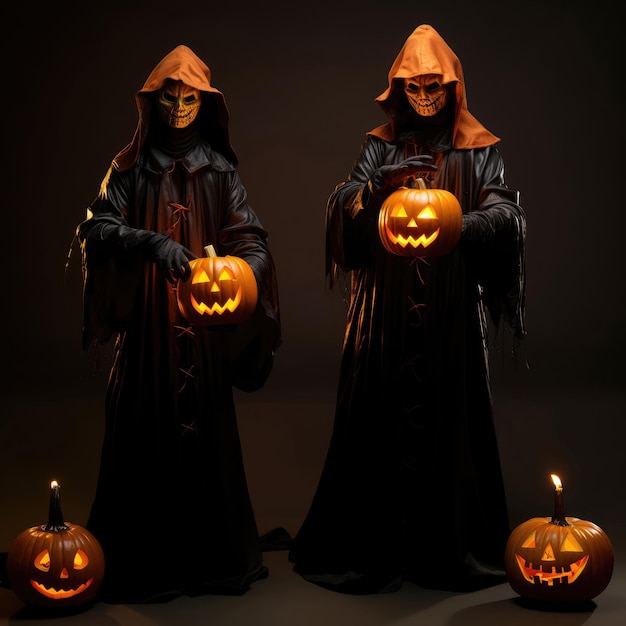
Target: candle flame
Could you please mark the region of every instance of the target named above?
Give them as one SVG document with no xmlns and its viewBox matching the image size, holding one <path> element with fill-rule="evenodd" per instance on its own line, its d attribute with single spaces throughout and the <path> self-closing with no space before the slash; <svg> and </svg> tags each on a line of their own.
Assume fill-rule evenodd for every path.
<svg viewBox="0 0 626 626">
<path fill-rule="evenodd" d="M 50 484 L 51 489 L 52 488 L 55 488 L 59 486 L 58 482 L 56 480 L 52 480 Z"/>
<path fill-rule="evenodd" d="M 562 489 L 562 483 L 559 477 L 555 474 L 551 474 L 551 478 L 557 490 Z"/>
</svg>

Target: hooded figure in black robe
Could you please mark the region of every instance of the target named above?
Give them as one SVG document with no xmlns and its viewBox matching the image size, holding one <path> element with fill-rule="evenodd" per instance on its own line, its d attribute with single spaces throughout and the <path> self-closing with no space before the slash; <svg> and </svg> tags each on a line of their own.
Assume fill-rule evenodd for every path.
<svg viewBox="0 0 626 626">
<path fill-rule="evenodd" d="M 116 338 L 113 362 L 106 395 L 106 424 L 96 496 L 86 525 L 105 549 L 106 571 L 101 597 L 109 601 L 163 601 L 182 594 L 243 594 L 254 580 L 267 575 L 245 477 L 233 396 L 233 386 L 248 392 L 262 387 L 271 371 L 274 352 L 281 343 L 276 278 L 266 232 L 248 202 L 236 168 L 237 159 L 229 140 L 227 107 L 222 93 L 210 85 L 210 70 L 188 47 L 180 45 L 163 58 L 135 96 L 140 118 L 132 141 L 115 157 L 98 194 L 77 231 L 83 255 L 84 285 L 84 348 Z M 251 266 L 258 286 L 257 308 L 248 320 L 234 325 L 190 326 L 178 310 L 176 294 L 177 281 L 189 279 L 189 260 L 204 255 L 204 247 L 212 244 L 218 256 L 239 256 Z"/>
<path fill-rule="evenodd" d="M 498 140 L 468 112 L 461 63 L 435 29 L 423 24 L 409 36 L 390 70 L 388 89 L 376 99 L 389 121 L 368 133 L 351 173 L 330 195 L 326 211 L 328 271 L 333 281 L 348 275 L 351 283 L 333 431 L 323 471 L 309 511 L 295 539 L 290 556 L 295 571 L 311 582 L 346 593 L 371 593 L 397 590 L 404 578 L 426 587 L 461 591 L 506 581 L 502 571 L 504 547 L 510 530 L 492 411 L 488 371 L 487 311 L 497 329 L 510 330 L 514 348 L 524 336 L 524 257 L 525 217 L 516 192 L 504 186 L 503 161 L 496 147 Z M 445 256 L 417 258 L 390 254 L 379 240 L 377 221 L 383 199 L 398 186 L 415 186 L 415 174 L 456 196 L 463 210 L 461 242 Z"/>
</svg>

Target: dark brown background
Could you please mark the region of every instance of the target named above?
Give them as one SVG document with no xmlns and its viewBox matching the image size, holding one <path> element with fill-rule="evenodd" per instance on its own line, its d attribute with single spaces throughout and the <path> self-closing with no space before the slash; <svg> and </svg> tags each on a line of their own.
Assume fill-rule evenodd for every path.
<svg viewBox="0 0 626 626">
<path fill-rule="evenodd" d="M 3 305 L 1 315 L 3 372 L 0 409 L 0 551 L 22 528 L 45 521 L 48 481 L 54 477 L 62 484 L 65 516 L 84 524 L 97 473 L 108 354 L 103 354 L 99 370 L 92 354 L 81 351 L 81 282 L 78 250 L 64 269 L 74 230 L 94 196 L 113 155 L 130 140 L 136 121 L 134 94 L 158 60 L 179 43 L 187 44 L 212 68 L 214 85 L 224 92 L 231 112 L 231 133 L 250 201 L 267 229 L 278 269 L 284 337 L 268 386 L 253 395 L 238 394 L 240 424 L 249 480 L 261 532 L 278 523 L 295 533 L 309 503 L 321 467 L 330 430 L 345 307 L 340 294 L 326 289 L 323 252 L 325 200 L 335 184 L 347 174 L 366 131 L 385 120 L 374 99 L 386 86 L 388 69 L 407 36 L 420 23 L 431 23 L 458 54 L 465 69 L 470 111 L 501 139 L 509 186 L 520 190 L 528 218 L 528 337 L 525 354 L 531 369 L 513 367 L 506 356 L 493 352 L 493 382 L 497 425 L 513 524 L 552 511 L 551 471 L 562 475 L 567 512 L 613 529 L 626 524 L 624 489 L 625 354 L 624 305 L 624 89 L 617 62 L 621 36 L 612 2 L 601 0 L 588 7 L 573 2 L 490 0 L 422 3 L 396 0 L 303 3 L 116 1 L 99 4 L 20 4 L 13 20 L 3 19 L 2 174 Z"/>
</svg>

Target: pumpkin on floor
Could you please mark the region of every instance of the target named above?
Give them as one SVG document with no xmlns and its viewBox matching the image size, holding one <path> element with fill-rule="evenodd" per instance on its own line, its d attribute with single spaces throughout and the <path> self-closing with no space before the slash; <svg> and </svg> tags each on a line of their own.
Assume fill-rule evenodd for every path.
<svg viewBox="0 0 626 626">
<path fill-rule="evenodd" d="M 554 602 L 576 602 L 592 600 L 606 588 L 612 576 L 614 561 L 613 547 L 606 533 L 593 522 L 573 517 L 566 517 L 563 510 L 562 489 L 557 486 L 555 497 L 555 513 L 553 517 L 538 517 L 527 520 L 514 529 L 507 542 L 505 550 L 505 569 L 510 585 L 520 596 L 535 600 Z M 554 474 L 555 486 L 560 480 Z"/>
<path fill-rule="evenodd" d="M 63 607 L 83 605 L 93 600 L 102 584 L 104 573 L 104 555 L 98 540 L 88 531 L 79 525 L 64 521 L 60 506 L 60 487 L 56 481 L 52 481 L 50 489 L 49 522 L 45 525 L 33 526 L 20 533 L 10 545 L 7 556 L 7 576 L 11 588 L 22 601 L 29 605 L 52 607 Z"/>
</svg>

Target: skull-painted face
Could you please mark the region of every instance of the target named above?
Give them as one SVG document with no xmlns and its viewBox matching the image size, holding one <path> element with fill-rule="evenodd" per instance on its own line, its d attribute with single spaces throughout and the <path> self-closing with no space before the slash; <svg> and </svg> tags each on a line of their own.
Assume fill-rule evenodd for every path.
<svg viewBox="0 0 626 626">
<path fill-rule="evenodd" d="M 183 83 L 182 81 L 177 81 L 167 80 L 158 93 L 157 107 L 160 116 L 166 124 L 174 128 L 184 128 L 188 126 L 196 119 L 201 103 L 200 91 Z"/>
<path fill-rule="evenodd" d="M 426 75 L 421 75 L 414 78 L 404 78 L 404 89 L 408 100 L 414 110 L 420 115 L 426 117 L 432 116 L 439 112 L 446 105 L 448 98 L 448 91 L 446 86 L 441 83 L 442 77 L 437 75 L 430 74 Z"/>
</svg>

